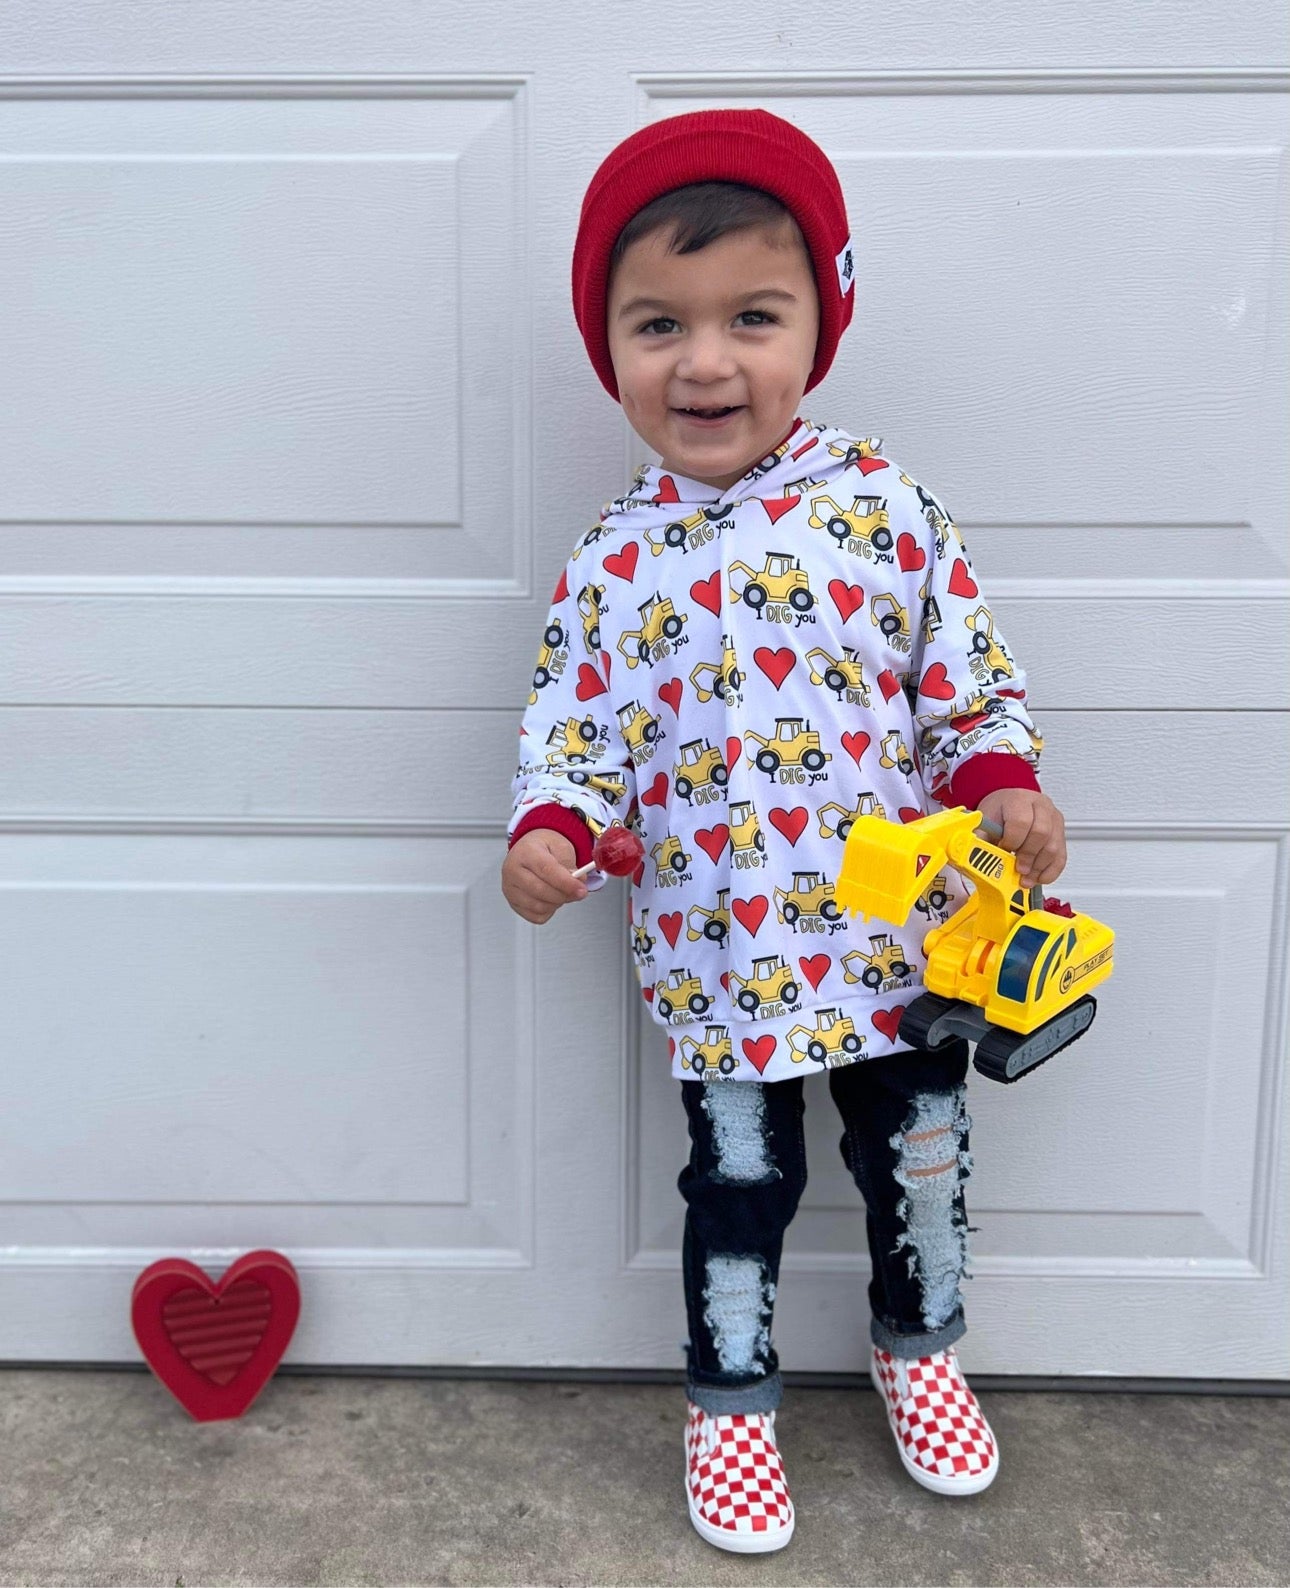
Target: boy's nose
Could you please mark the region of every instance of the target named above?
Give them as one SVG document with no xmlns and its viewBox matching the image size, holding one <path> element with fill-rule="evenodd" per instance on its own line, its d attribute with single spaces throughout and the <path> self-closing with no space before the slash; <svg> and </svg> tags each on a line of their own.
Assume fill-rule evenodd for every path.
<svg viewBox="0 0 1290 1588">
<path fill-rule="evenodd" d="M 734 360 L 721 332 L 697 331 L 689 337 L 677 365 L 678 378 L 709 384 L 716 380 L 730 375 L 735 368 Z M 685 406 L 711 406 L 705 400 Z"/>
</svg>

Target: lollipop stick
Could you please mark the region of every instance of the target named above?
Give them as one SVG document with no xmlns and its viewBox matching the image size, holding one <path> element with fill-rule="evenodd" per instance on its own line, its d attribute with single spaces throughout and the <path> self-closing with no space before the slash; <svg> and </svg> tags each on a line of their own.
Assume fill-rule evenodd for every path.
<svg viewBox="0 0 1290 1588">
<path fill-rule="evenodd" d="M 581 879 L 596 868 L 594 860 L 571 872 L 574 879 Z"/>
</svg>

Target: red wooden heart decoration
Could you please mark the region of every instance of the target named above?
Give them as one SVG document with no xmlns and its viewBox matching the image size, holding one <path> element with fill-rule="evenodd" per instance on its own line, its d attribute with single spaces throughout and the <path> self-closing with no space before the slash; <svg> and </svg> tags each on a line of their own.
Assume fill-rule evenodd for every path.
<svg viewBox="0 0 1290 1588">
<path fill-rule="evenodd" d="M 237 1418 L 246 1411 L 276 1369 L 290 1341 L 299 1316 L 300 1292 L 296 1269 L 282 1253 L 262 1248 L 242 1255 L 215 1283 L 201 1268 L 182 1258 L 161 1258 L 138 1275 L 131 1297 L 131 1325 L 143 1356 L 158 1379 L 198 1422 Z"/>
</svg>

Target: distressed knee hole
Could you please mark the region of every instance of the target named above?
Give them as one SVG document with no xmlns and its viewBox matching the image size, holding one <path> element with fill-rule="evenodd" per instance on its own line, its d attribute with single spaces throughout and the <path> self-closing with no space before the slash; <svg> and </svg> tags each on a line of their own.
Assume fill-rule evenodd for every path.
<svg viewBox="0 0 1290 1588">
<path fill-rule="evenodd" d="M 763 1183 L 780 1177 L 780 1171 L 772 1164 L 766 1128 L 766 1107 L 763 1086 L 751 1083 L 716 1081 L 705 1082 L 701 1106 L 712 1122 L 716 1163 L 715 1178 L 742 1184 Z"/>
<path fill-rule="evenodd" d="M 751 1373 L 764 1368 L 770 1345 L 770 1321 L 776 1288 L 764 1261 L 758 1257 L 713 1254 L 705 1264 L 704 1315 L 723 1372 Z"/>
<path fill-rule="evenodd" d="M 957 1198 L 959 1185 L 973 1167 L 970 1154 L 961 1146 L 971 1123 L 964 1107 L 966 1092 L 961 1086 L 948 1093 L 917 1094 L 904 1130 L 890 1138 L 890 1144 L 899 1154 L 894 1176 L 906 1191 L 896 1210 L 903 1226 L 895 1249 L 908 1248 L 909 1273 L 918 1279 L 922 1293 L 923 1321 L 928 1330 L 938 1328 L 955 1315 L 961 1303 L 958 1284 L 967 1264 L 966 1220 Z"/>
</svg>

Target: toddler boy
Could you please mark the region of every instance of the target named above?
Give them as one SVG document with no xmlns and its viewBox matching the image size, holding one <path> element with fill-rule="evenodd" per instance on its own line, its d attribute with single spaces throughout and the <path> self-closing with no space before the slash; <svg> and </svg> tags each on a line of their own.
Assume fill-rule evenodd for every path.
<svg viewBox="0 0 1290 1588">
<path fill-rule="evenodd" d="M 855 260 L 840 184 L 823 150 L 790 123 L 761 110 L 716 110 L 671 117 L 632 134 L 601 163 L 584 199 L 572 266 L 575 315 L 596 372 L 641 437 L 661 454 L 579 539 L 556 587 L 524 721 L 502 888 L 513 909 L 537 924 L 605 879 L 575 877 L 605 826 L 625 821 L 646 846 L 630 892 L 629 919 L 641 993 L 667 1039 L 688 1119 L 692 1153 L 678 1184 L 687 1205 L 682 1264 L 688 1323 L 686 1456 L 689 1517 L 704 1539 L 727 1550 L 760 1553 L 788 1543 L 795 1517 L 773 1427 L 783 1391 L 770 1332 L 782 1242 L 805 1184 L 803 1079 L 823 1071 L 843 1122 L 842 1156 L 867 1205 L 871 1371 L 907 1472 L 940 1494 L 981 1491 L 999 1468 L 995 1438 L 958 1366 L 954 1344 L 966 1330 L 958 1285 L 966 1264 L 967 1044 L 913 1049 L 896 1034 L 903 1008 L 921 991 L 924 929 L 949 917 L 964 895 L 953 871 L 929 877 L 914 925 L 847 919 L 832 891 L 850 824 L 862 813 L 909 820 L 937 804 L 974 806 L 998 823 L 1027 885 L 1051 882 L 1065 866 L 1064 823 L 1035 776 L 1041 742 L 1026 709 L 1025 681 L 986 604 L 959 532 L 937 500 L 867 439 L 798 416 L 798 401 L 823 378 L 853 311 Z"/>
</svg>

